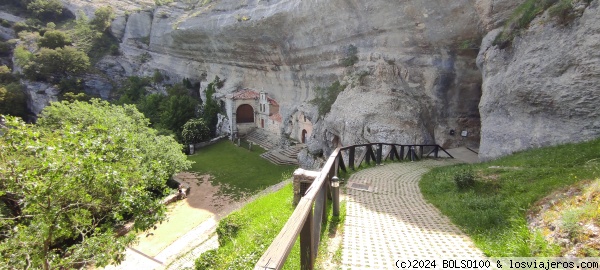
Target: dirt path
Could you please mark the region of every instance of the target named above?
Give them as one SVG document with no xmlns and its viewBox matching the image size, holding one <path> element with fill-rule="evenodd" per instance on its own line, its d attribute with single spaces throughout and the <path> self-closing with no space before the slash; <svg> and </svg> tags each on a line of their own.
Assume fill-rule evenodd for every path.
<svg viewBox="0 0 600 270">
<path fill-rule="evenodd" d="M 186 199 L 175 202 L 168 206 L 167 220 L 156 226 L 156 228 L 143 233 L 138 236 L 139 243 L 131 247 L 151 257 L 154 257 L 180 237 L 211 217 L 216 216 L 234 201 L 224 195 L 217 195 L 220 187 L 211 185 L 209 180 L 210 176 L 206 175 L 198 176 L 192 173 L 185 172 L 177 175 L 175 179 L 184 184 L 190 187 L 190 191 Z"/>
<path fill-rule="evenodd" d="M 190 187 L 190 191 L 187 198 L 168 205 L 167 216 L 167 220 L 158 225 L 154 228 L 139 234 L 138 237 L 139 242 L 128 250 L 125 261 L 117 266 L 109 266 L 104 269 L 133 269 L 143 265 L 149 266 L 146 269 L 152 269 L 151 264 L 160 267 L 160 263 L 165 263 L 156 256 L 158 255 L 187 233 L 195 229 L 202 223 L 211 219 L 218 218 L 238 207 L 234 200 L 219 192 L 219 186 L 212 185 L 209 180 L 210 175 L 198 175 L 188 172 L 184 172 L 175 176 L 176 180 Z M 171 252 L 186 252 L 185 247 L 181 247 L 181 250 L 171 248 Z"/>
</svg>

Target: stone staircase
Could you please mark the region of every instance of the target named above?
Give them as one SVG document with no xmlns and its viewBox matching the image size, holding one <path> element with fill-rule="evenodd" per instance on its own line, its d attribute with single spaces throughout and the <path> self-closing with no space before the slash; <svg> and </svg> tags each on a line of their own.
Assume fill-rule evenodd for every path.
<svg viewBox="0 0 600 270">
<path fill-rule="evenodd" d="M 274 148 L 278 146 L 279 138 L 279 137 L 264 130 L 260 129 L 255 129 L 255 130 L 251 132 L 244 137 L 244 139 L 260 146 L 266 150 L 269 150 Z"/>
<path fill-rule="evenodd" d="M 303 144 L 299 144 L 291 146 L 283 147 L 279 147 L 279 143 L 280 139 L 278 136 L 266 131 L 262 129 L 255 129 L 255 130 L 246 135 L 244 139 L 260 146 L 268 151 L 260 156 L 264 158 L 275 164 L 282 165 L 298 165 L 297 157 L 300 150 L 306 146 Z"/>
<path fill-rule="evenodd" d="M 283 148 L 273 149 L 261 155 L 261 157 L 265 158 L 275 164 L 282 165 L 298 165 L 297 157 L 299 152 L 306 146 L 303 144 L 298 144 L 293 146 L 290 146 L 284 149 Z"/>
</svg>

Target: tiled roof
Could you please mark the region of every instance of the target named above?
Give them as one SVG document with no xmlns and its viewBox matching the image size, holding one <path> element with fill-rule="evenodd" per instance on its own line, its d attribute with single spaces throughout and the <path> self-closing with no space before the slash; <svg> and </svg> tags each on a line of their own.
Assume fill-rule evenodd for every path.
<svg viewBox="0 0 600 270">
<path fill-rule="evenodd" d="M 280 123 L 282 122 L 282 118 L 280 113 L 278 113 L 280 112 L 276 113 L 272 115 L 271 114 L 269 118 L 274 121 Z"/>
<path fill-rule="evenodd" d="M 254 90 L 250 89 L 245 89 L 234 92 L 231 97 L 234 100 L 242 99 L 243 100 L 253 99 L 256 100 L 260 98 L 260 93 Z M 279 106 L 278 102 L 272 98 L 267 95 L 267 99 L 270 105 Z"/>
<path fill-rule="evenodd" d="M 273 99 L 268 96 L 267 95 L 267 99 L 270 105 L 279 106 L 279 105 L 276 100 Z"/>
<path fill-rule="evenodd" d="M 241 99 L 245 100 L 250 99 L 258 99 L 260 95 L 259 93 L 253 90 L 249 89 L 244 89 L 233 93 L 232 95 L 232 99 L 234 100 Z"/>
</svg>

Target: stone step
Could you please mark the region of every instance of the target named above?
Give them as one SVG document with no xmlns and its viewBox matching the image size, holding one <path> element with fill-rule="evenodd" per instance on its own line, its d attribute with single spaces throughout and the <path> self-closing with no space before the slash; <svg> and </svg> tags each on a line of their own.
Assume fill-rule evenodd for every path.
<svg viewBox="0 0 600 270">
<path fill-rule="evenodd" d="M 270 161 L 275 164 L 282 165 L 298 165 L 298 163 L 296 159 L 291 159 L 287 157 L 283 156 L 279 154 L 275 151 L 271 151 L 263 154 L 260 156 Z"/>
</svg>

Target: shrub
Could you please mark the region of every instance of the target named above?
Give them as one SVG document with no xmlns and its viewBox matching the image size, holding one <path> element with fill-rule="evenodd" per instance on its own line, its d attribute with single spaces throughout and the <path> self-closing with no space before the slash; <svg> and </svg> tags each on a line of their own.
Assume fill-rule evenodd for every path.
<svg viewBox="0 0 600 270">
<path fill-rule="evenodd" d="M 109 50 L 111 55 L 116 56 L 120 55 L 120 53 L 119 46 L 116 44 L 111 44 Z"/>
<path fill-rule="evenodd" d="M 154 0 L 156 5 L 159 6 L 165 5 L 169 4 L 173 2 L 173 0 Z"/>
<path fill-rule="evenodd" d="M 572 12 L 573 8 L 572 1 L 570 0 L 561 0 L 559 3 L 551 7 L 548 11 L 549 15 L 556 19 L 559 24 L 564 25 L 565 25 L 572 21 L 575 17 L 574 13 Z"/>
<path fill-rule="evenodd" d="M 89 68 L 90 64 L 89 57 L 84 53 L 75 49 L 74 47 L 66 46 L 67 47 L 53 49 L 43 48 L 37 53 L 33 59 L 33 63 L 24 67 L 24 71 L 27 76 L 32 79 L 38 79 L 42 78 L 48 80 L 57 80 L 61 78 L 84 73 Z"/>
<path fill-rule="evenodd" d="M 453 178 L 456 185 L 459 190 L 465 190 L 474 186 L 475 184 L 475 176 L 472 170 L 466 169 L 456 173 Z"/>
<path fill-rule="evenodd" d="M 197 119 L 190 119 L 183 125 L 182 130 L 182 139 L 185 144 L 190 144 L 197 143 L 208 140 L 210 137 L 210 130 L 204 120 L 196 118 Z"/>
<path fill-rule="evenodd" d="M 340 93 L 345 89 L 346 85 L 342 85 L 338 80 L 328 87 L 318 87 L 314 89 L 315 94 L 315 98 L 310 102 L 318 107 L 319 116 L 323 116 L 328 113 L 331 109 L 332 104 L 334 103 Z"/>
<path fill-rule="evenodd" d="M 67 35 L 67 34 L 61 31 L 55 30 L 49 30 L 44 33 L 43 37 L 38 40 L 38 43 L 40 47 L 44 47 L 52 49 L 61 48 L 66 47 L 64 46 L 69 46 L 72 44 L 71 40 Z"/>
<path fill-rule="evenodd" d="M 236 237 L 239 230 L 243 227 L 246 222 L 241 216 L 238 212 L 235 212 L 222 219 L 219 223 L 216 230 L 218 237 L 219 245 L 222 246 L 224 245 L 232 239 Z"/>
<path fill-rule="evenodd" d="M 203 253 L 196 259 L 195 266 L 197 270 L 205 270 L 212 269 L 212 266 L 216 265 L 218 261 L 217 251 L 218 250 L 214 249 L 213 250 L 209 250 Z"/>
<path fill-rule="evenodd" d="M 102 32 L 106 31 L 111 24 L 112 20 L 116 17 L 111 6 L 105 6 L 97 9 L 94 14 L 94 18 L 90 21 L 90 25 L 97 31 Z"/>
<path fill-rule="evenodd" d="M 27 5 L 27 9 L 35 15 L 43 19 L 56 18 L 62 14 L 63 6 L 60 0 L 33 0 Z"/>
<path fill-rule="evenodd" d="M 6 27 L 7 28 L 11 27 L 10 21 L 9 23 L 7 20 L 3 19 L 1 21 L 0 19 L 0 24 L 2 27 Z"/>
<path fill-rule="evenodd" d="M 26 23 L 22 21 L 18 21 L 20 22 L 17 22 L 12 26 L 13 30 L 17 33 L 24 31 L 26 31 L 30 30 L 30 26 Z"/>
<path fill-rule="evenodd" d="M 12 51 L 11 44 L 7 42 L 4 42 L 0 41 L 0 56 L 9 56 Z"/>
<path fill-rule="evenodd" d="M 359 52 L 358 51 L 357 47 L 353 45 L 349 45 L 345 50 L 345 58 L 342 59 L 342 65 L 346 66 L 347 67 L 352 66 L 359 61 L 357 54 Z"/>
<path fill-rule="evenodd" d="M 14 51 L 14 53 L 15 63 L 23 67 L 27 65 L 32 61 L 34 57 L 33 53 L 32 53 L 22 46 L 17 46 Z"/>
<path fill-rule="evenodd" d="M 27 106 L 26 101 L 26 96 L 22 85 L 17 82 L 9 84 L 5 86 L 0 86 L 0 114 L 17 116 L 20 117 L 25 117 L 27 113 L 26 110 Z"/>
<path fill-rule="evenodd" d="M 161 83 L 163 82 L 165 78 L 163 74 L 160 71 L 156 70 L 155 69 L 152 79 L 154 83 Z"/>
<path fill-rule="evenodd" d="M 2 65 L 1 67 L 0 65 L 0 84 L 4 84 L 16 81 L 17 80 L 13 74 L 11 72 L 10 67 L 9 69 L 6 65 Z"/>
</svg>

